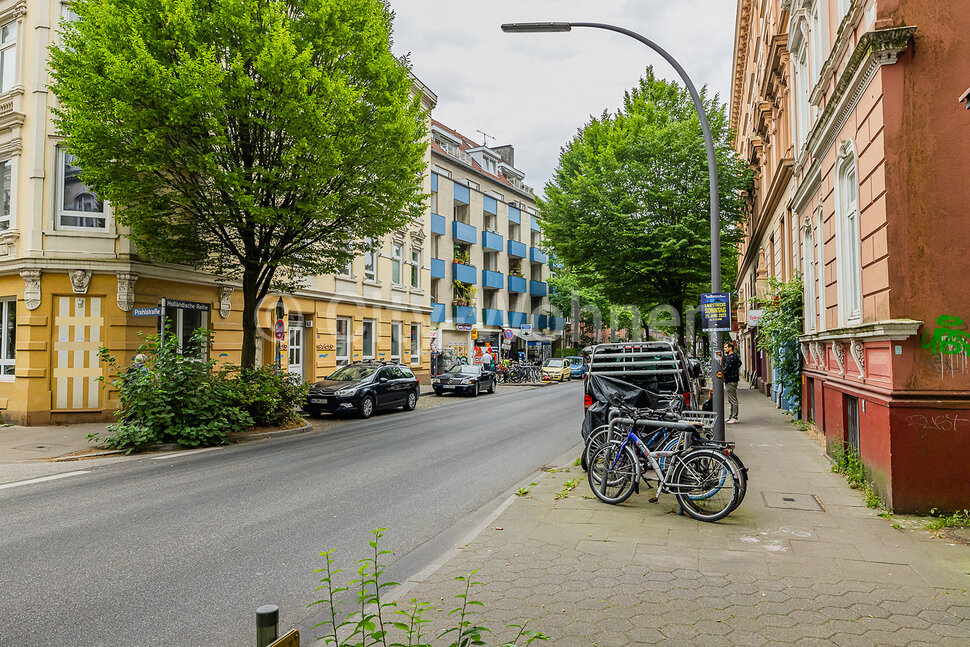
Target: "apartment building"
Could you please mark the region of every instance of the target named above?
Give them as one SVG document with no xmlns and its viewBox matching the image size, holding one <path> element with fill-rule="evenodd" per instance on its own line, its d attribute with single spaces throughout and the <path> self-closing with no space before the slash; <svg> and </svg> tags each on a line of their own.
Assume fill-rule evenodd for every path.
<svg viewBox="0 0 970 647">
<path fill-rule="evenodd" d="M 431 279 L 432 319 L 437 350 L 449 349 L 472 360 L 475 346 L 489 345 L 506 356 L 540 358 L 549 354 L 564 325 L 564 318 L 550 314 L 547 279 L 549 275 L 548 257 L 542 249 L 542 235 L 532 191 L 524 182 L 525 174 L 515 167 L 513 146 L 488 147 L 480 144 L 439 122 L 431 120 Z M 511 340 L 503 339 L 504 330 L 511 330 Z"/>
<path fill-rule="evenodd" d="M 68 3 L 52 0 L 0 0 L 0 269 L 0 410 L 5 421 L 22 424 L 112 419 L 118 395 L 97 380 L 109 377 L 97 351 L 104 346 L 123 363 L 130 361 L 145 336 L 159 330 L 159 316 L 136 316 L 138 309 L 166 304 L 165 314 L 184 352 L 203 353 L 226 362 L 240 361 L 243 299 L 237 285 L 182 266 L 153 263 L 138 254 L 114 217 L 114 209 L 81 182 L 80 172 L 49 117 L 55 98 L 48 90 L 47 47 L 56 40 L 59 20 L 72 18 Z M 277 361 L 273 327 L 277 302 L 282 301 L 286 326 L 279 363 L 309 381 L 328 374 L 339 364 L 370 358 L 408 362 L 420 376 L 430 372 L 431 275 L 429 265 L 430 219 L 425 218 L 381 240 L 377 250 L 356 260 L 337 276 L 308 277 L 304 288 L 292 294 L 267 296 L 259 310 L 258 361 L 267 365 Z M 188 339 L 198 326 L 214 331 L 214 343 L 207 349 L 192 348 Z M 436 104 L 436 95 L 415 80 L 414 91 L 420 93 L 428 111 Z M 425 174 L 425 191 L 431 193 L 431 175 Z"/>
<path fill-rule="evenodd" d="M 770 43 L 777 38 L 787 56 L 787 125 L 791 141 L 791 178 L 773 214 L 781 226 L 750 237 L 744 257 L 757 260 L 765 276 L 801 273 L 805 283 L 804 308 L 802 415 L 824 433 L 830 453 L 847 446 L 860 454 L 883 500 L 895 510 L 962 509 L 970 505 L 970 384 L 967 329 L 970 295 L 958 277 L 970 242 L 966 211 L 970 189 L 965 179 L 970 169 L 970 113 L 967 108 L 970 13 L 959 3 L 893 0 L 739 0 L 732 115 L 738 125 L 738 148 L 756 147 L 762 115 L 775 117 L 765 73 L 772 68 Z M 750 159 L 761 176 L 778 175 L 778 163 L 769 157 Z M 760 182 L 751 204 L 770 203 L 770 183 Z M 772 231 L 783 254 L 771 253 Z M 751 283 L 750 270 L 740 280 Z"/>
</svg>

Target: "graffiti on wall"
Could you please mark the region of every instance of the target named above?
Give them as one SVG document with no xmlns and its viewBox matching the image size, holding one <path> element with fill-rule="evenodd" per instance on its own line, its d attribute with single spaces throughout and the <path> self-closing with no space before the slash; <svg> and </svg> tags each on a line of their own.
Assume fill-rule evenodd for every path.
<svg viewBox="0 0 970 647">
<path fill-rule="evenodd" d="M 907 416 L 906 423 L 915 431 L 922 431 L 927 430 L 938 431 L 958 431 L 961 423 L 970 422 L 970 420 L 962 418 L 957 414 L 944 414 L 932 416 L 916 414 Z"/>
<path fill-rule="evenodd" d="M 934 370 L 938 367 L 943 378 L 949 370 L 950 377 L 954 377 L 958 372 L 965 375 L 970 367 L 970 334 L 967 330 L 967 325 L 961 318 L 942 314 L 936 321 L 937 327 L 930 335 L 928 330 L 923 332 L 922 346 L 933 354 L 932 358 L 928 363 Z"/>
</svg>

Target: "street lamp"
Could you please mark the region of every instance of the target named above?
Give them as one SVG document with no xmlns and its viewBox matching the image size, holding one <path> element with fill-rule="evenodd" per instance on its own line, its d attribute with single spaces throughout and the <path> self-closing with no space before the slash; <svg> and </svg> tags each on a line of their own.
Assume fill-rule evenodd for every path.
<svg viewBox="0 0 970 647">
<path fill-rule="evenodd" d="M 654 42 L 639 34 L 627 29 L 609 24 L 582 22 L 539 22 L 535 23 L 508 23 L 501 26 L 503 31 L 509 33 L 538 33 L 567 32 L 576 27 L 594 28 L 617 32 L 630 37 L 646 45 L 661 55 L 678 73 L 684 82 L 691 96 L 703 133 L 707 154 L 710 182 L 711 273 L 711 291 L 717 293 L 721 291 L 720 216 L 717 163 L 709 122 L 700 97 L 685 70 L 672 56 Z M 712 341 L 712 372 L 713 408 L 717 416 L 714 429 L 715 440 L 724 440 L 724 403 L 723 380 L 719 357 L 722 345 L 721 332 L 715 330 Z"/>
<path fill-rule="evenodd" d="M 281 335 L 279 331 L 282 323 L 285 312 L 282 297 L 280 297 L 276 305 L 276 324 L 274 332 L 274 335 L 276 339 L 276 367 L 278 372 L 281 372 Z"/>
</svg>

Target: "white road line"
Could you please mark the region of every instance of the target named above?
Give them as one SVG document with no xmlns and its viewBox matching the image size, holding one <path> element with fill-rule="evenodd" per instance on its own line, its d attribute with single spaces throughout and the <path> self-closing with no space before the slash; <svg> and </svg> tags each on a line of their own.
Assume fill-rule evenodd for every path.
<svg viewBox="0 0 970 647">
<path fill-rule="evenodd" d="M 32 484 L 59 479 L 83 474 L 90 473 L 90 470 L 83 470 L 81 471 L 75 471 L 42 477 L 17 482 L 2 484 L 0 484 L 0 489 L 3 489 Z"/>
<path fill-rule="evenodd" d="M 193 454 L 197 454 L 218 449 L 221 447 L 208 447 L 210 448 L 197 449 L 168 454 L 161 456 L 150 456 L 145 458 L 150 458 L 153 460 L 166 460 Z"/>
</svg>

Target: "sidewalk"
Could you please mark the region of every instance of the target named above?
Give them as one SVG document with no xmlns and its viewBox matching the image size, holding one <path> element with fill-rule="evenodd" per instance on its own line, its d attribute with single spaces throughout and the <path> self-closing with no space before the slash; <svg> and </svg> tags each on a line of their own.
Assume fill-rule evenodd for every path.
<svg viewBox="0 0 970 647">
<path fill-rule="evenodd" d="M 424 581 L 406 583 L 398 598 L 432 602 L 433 629 L 450 626 L 446 613 L 457 605 L 461 585 L 452 578 L 479 569 L 472 579 L 486 584 L 472 589 L 471 598 L 486 603 L 477 621 L 493 630 L 489 645 L 512 636 L 504 626 L 535 619 L 529 626 L 551 636 L 550 645 L 615 647 L 661 643 L 665 645 L 926 645 L 967 646 L 970 639 L 970 547 L 950 544 L 922 530 L 898 530 L 865 506 L 861 493 L 850 489 L 841 475 L 832 474 L 820 447 L 756 391 L 740 389 L 742 422 L 727 428 L 750 472 L 747 496 L 742 505 L 723 521 L 712 525 L 674 514 L 675 500 L 666 494 L 657 505 L 648 503 L 649 494 L 643 491 L 620 506 L 606 505 L 593 498 L 581 468 L 571 467 L 542 475 L 526 497 L 517 498 L 475 538 Z M 553 499 L 571 478 L 580 482 L 563 500 Z"/>
</svg>

